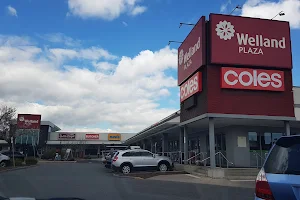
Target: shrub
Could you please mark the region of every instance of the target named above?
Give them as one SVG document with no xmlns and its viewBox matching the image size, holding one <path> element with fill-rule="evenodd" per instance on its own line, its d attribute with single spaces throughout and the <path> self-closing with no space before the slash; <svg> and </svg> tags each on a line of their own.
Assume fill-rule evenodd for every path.
<svg viewBox="0 0 300 200">
<path fill-rule="evenodd" d="M 27 157 L 25 160 L 26 165 L 36 165 L 38 161 L 36 158 L 32 157 Z"/>
<path fill-rule="evenodd" d="M 23 160 L 21 159 L 15 158 L 15 166 L 23 166 Z M 14 167 L 13 159 L 11 159 L 7 164 L 7 165 L 12 167 L 13 165 Z"/>
<path fill-rule="evenodd" d="M 23 166 L 23 160 L 21 159 L 15 159 L 15 166 Z M 11 160 L 11 162 L 12 162 L 12 161 Z"/>
<path fill-rule="evenodd" d="M 56 152 L 56 150 L 52 150 L 48 151 L 44 152 L 44 153 L 41 157 L 41 159 L 47 159 L 45 160 L 54 159 Z"/>
</svg>

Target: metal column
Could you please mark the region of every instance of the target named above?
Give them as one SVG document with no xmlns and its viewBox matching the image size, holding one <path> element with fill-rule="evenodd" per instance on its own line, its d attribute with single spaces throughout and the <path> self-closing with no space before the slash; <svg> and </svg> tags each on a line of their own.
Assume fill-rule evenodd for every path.
<svg viewBox="0 0 300 200">
<path fill-rule="evenodd" d="M 168 146 L 167 133 L 164 133 L 162 136 L 162 155 L 165 155 L 165 152 L 168 152 Z"/>
<path fill-rule="evenodd" d="M 153 138 L 151 138 L 150 141 L 150 146 L 151 144 L 150 151 L 153 152 Z"/>
<path fill-rule="evenodd" d="M 216 167 L 215 156 L 215 141 L 214 124 L 214 120 L 213 118 L 209 118 L 209 136 L 210 158 L 210 166 L 211 168 L 215 168 Z"/>
<path fill-rule="evenodd" d="M 179 142 L 179 156 L 180 162 L 181 164 L 183 159 L 182 154 L 184 150 L 183 147 L 184 146 L 183 142 L 184 128 L 182 127 L 180 127 Z"/>
<path fill-rule="evenodd" d="M 183 133 L 184 131 L 184 140 L 183 138 L 184 142 L 183 140 L 184 146 L 184 164 L 188 164 L 188 131 L 186 126 L 185 125 L 183 129 L 184 129 Z"/>
<path fill-rule="evenodd" d="M 144 139 L 143 144 L 143 149 L 146 149 L 146 141 Z"/>
<path fill-rule="evenodd" d="M 290 125 L 289 121 L 285 121 L 284 123 L 285 127 L 286 136 L 290 136 L 291 135 L 290 130 Z"/>
</svg>

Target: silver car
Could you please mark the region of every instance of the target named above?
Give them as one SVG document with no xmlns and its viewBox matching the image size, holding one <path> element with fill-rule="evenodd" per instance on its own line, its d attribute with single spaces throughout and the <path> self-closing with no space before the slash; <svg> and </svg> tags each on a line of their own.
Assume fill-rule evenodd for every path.
<svg viewBox="0 0 300 200">
<path fill-rule="evenodd" d="M 125 150 L 116 152 L 113 158 L 112 163 L 112 169 L 115 171 L 120 171 L 124 174 L 129 174 L 132 170 L 136 169 L 147 168 L 153 168 L 163 172 L 173 169 L 174 165 L 170 158 L 168 157 L 163 156 L 159 156 L 150 152 L 150 151 L 139 149 L 135 149 L 133 150 Z"/>
</svg>

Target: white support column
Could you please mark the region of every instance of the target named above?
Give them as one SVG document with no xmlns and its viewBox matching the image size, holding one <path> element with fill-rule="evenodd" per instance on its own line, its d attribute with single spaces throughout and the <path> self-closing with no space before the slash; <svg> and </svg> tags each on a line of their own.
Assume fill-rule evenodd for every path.
<svg viewBox="0 0 300 200">
<path fill-rule="evenodd" d="M 210 153 L 210 166 L 211 168 L 215 168 L 216 167 L 215 156 L 215 141 L 214 124 L 214 120 L 213 118 L 209 118 L 209 137 Z"/>
<path fill-rule="evenodd" d="M 184 126 L 183 130 L 184 129 L 183 133 L 184 131 L 184 140 L 183 138 L 184 142 L 183 140 L 184 146 L 184 164 L 188 164 L 188 160 L 187 162 L 188 158 L 188 133 L 187 126 Z"/>
<path fill-rule="evenodd" d="M 284 123 L 285 127 L 286 136 L 290 136 L 291 135 L 290 130 L 290 125 L 289 121 L 285 121 Z"/>
</svg>

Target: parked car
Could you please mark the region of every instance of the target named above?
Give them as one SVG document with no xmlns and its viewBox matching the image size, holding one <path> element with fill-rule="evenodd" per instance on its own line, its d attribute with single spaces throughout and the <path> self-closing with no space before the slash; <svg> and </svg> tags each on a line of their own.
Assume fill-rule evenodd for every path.
<svg viewBox="0 0 300 200">
<path fill-rule="evenodd" d="M 113 151 L 111 152 L 106 154 L 105 159 L 103 162 L 104 163 L 106 168 L 111 168 L 112 158 L 117 151 Z"/>
<path fill-rule="evenodd" d="M 14 158 L 17 159 L 21 159 L 23 162 L 25 158 L 25 155 L 19 152 L 15 151 L 14 152 Z M 13 157 L 13 152 L 11 151 L 2 151 L 1 153 L 4 155 L 8 156 L 8 158 L 9 156 L 11 160 Z"/>
<path fill-rule="evenodd" d="M 115 171 L 120 171 L 124 174 L 128 174 L 129 173 L 133 170 L 146 169 L 156 169 L 163 172 L 173 169 L 174 165 L 170 158 L 168 157 L 163 156 L 159 156 L 150 152 L 150 151 L 139 149 L 135 149 L 133 150 L 129 150 L 119 151 L 114 154 L 112 161 L 112 169 Z"/>
<path fill-rule="evenodd" d="M 7 156 L 1 153 L 0 154 L 0 167 L 5 167 L 9 164 L 10 160 L 11 159 Z"/>
<path fill-rule="evenodd" d="M 268 200 L 279 199 L 283 199 L 294 200 L 299 199 L 300 189 L 300 149 L 300 135 L 294 136 L 285 136 L 278 139 L 273 146 L 270 151 L 263 166 L 258 174 L 256 181 L 255 198 L 257 200 L 264 199 Z"/>
<path fill-rule="evenodd" d="M 141 149 L 141 147 L 139 146 L 129 146 L 125 149 L 127 150 L 131 149 L 132 150 L 137 149 Z"/>
</svg>

